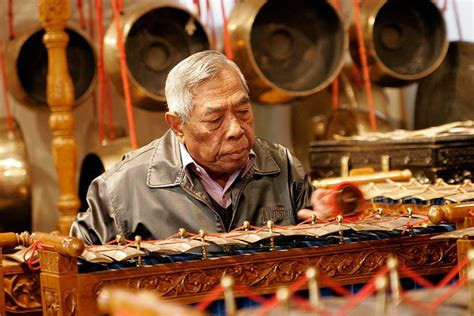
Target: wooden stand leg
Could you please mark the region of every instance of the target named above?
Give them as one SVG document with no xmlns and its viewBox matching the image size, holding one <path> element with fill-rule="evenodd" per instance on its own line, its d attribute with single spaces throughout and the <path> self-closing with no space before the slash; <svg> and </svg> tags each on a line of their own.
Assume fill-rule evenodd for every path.
<svg viewBox="0 0 474 316">
<path fill-rule="evenodd" d="M 72 111 L 74 100 L 74 90 L 68 67 L 66 53 L 66 47 L 69 39 L 67 34 L 64 30 L 71 13 L 69 0 L 39 0 L 39 7 L 40 19 L 45 29 L 43 40 L 47 49 L 48 55 L 47 101 L 51 111 L 49 123 L 52 134 L 52 151 L 58 177 L 59 187 L 59 198 L 57 205 L 60 212 L 58 229 L 62 235 L 69 235 L 69 230 L 72 223 L 80 206 L 80 202 L 76 190 L 76 169 L 77 165 L 76 146 L 74 131 L 75 119 Z"/>
<path fill-rule="evenodd" d="M 62 316 L 78 314 L 77 305 L 78 300 L 77 277 L 78 270 L 77 265 L 77 258 L 63 256 L 53 251 L 42 250 L 40 255 L 41 273 L 40 277 L 42 302 L 43 310 L 43 315 L 55 315 Z"/>
</svg>

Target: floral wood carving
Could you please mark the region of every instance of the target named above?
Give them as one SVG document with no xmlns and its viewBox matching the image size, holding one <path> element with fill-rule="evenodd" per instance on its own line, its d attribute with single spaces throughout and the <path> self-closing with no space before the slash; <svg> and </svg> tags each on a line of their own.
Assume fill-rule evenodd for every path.
<svg viewBox="0 0 474 316">
<path fill-rule="evenodd" d="M 53 289 L 45 288 L 43 288 L 43 292 L 44 298 L 43 300 L 45 304 L 43 311 L 46 315 L 50 316 L 54 316 L 59 315 L 60 306 L 59 301 L 59 296 L 57 292 Z"/>
<path fill-rule="evenodd" d="M 429 242 L 414 244 L 408 247 L 402 244 L 392 247 L 373 248 L 342 251 L 320 254 L 314 251 L 305 257 L 295 258 L 289 257 L 280 257 L 269 260 L 251 260 L 244 262 L 227 263 L 220 266 L 210 266 L 203 264 L 185 271 L 165 271 L 153 274 L 122 278 L 118 277 L 103 279 L 93 288 L 95 299 L 104 287 L 114 286 L 140 289 L 157 290 L 163 297 L 172 298 L 209 293 L 219 282 L 223 275 L 232 275 L 236 283 L 258 289 L 274 287 L 295 282 L 305 271 L 310 266 L 317 267 L 323 275 L 339 280 L 348 280 L 356 278 L 364 278 L 368 279 L 383 267 L 388 257 L 394 255 L 399 258 L 400 265 L 409 267 L 414 270 L 424 271 L 427 266 L 453 266 L 457 260 L 456 247 L 455 243 Z"/>
<path fill-rule="evenodd" d="M 41 300 L 39 282 L 39 274 L 35 273 L 22 273 L 20 274 L 4 275 L 5 290 L 5 298 L 6 310 L 9 312 L 33 312 L 41 310 Z"/>
</svg>

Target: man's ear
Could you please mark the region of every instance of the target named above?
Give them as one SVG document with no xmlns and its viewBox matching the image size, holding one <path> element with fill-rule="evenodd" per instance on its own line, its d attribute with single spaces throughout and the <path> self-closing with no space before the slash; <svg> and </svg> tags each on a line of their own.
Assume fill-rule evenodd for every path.
<svg viewBox="0 0 474 316">
<path fill-rule="evenodd" d="M 171 129 L 181 142 L 184 143 L 183 123 L 182 122 L 180 118 L 177 114 L 170 112 L 166 112 L 165 115 L 165 120 L 170 129 Z"/>
</svg>

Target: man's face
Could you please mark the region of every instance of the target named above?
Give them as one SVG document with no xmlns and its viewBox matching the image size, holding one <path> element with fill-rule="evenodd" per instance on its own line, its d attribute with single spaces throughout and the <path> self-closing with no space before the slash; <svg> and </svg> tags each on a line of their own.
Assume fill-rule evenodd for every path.
<svg viewBox="0 0 474 316">
<path fill-rule="evenodd" d="M 215 77 L 199 85 L 194 92 L 194 106 L 187 122 L 182 125 L 182 135 L 180 139 L 185 145 L 189 153 L 198 164 L 204 167 L 213 178 L 225 178 L 233 172 L 245 166 L 255 139 L 253 123 L 253 114 L 248 95 L 237 73 L 233 69 L 228 68 Z"/>
</svg>

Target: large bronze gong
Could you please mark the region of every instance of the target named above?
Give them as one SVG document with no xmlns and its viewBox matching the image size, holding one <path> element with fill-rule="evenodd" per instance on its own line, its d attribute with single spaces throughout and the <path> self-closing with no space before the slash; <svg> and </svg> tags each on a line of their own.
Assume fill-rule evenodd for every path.
<svg viewBox="0 0 474 316">
<path fill-rule="evenodd" d="M 446 54 L 448 45 L 446 27 L 441 12 L 431 0 L 363 0 L 360 9 L 364 40 L 367 51 L 371 80 L 385 86 L 402 86 L 424 77 L 433 72 L 442 62 Z M 359 47 L 355 25 L 353 24 L 350 29 L 350 51 L 354 62 L 360 65 Z"/>
<path fill-rule="evenodd" d="M 236 63 L 240 66 L 249 84 L 252 96 L 256 100 L 266 104 L 285 103 L 295 98 L 311 95 L 323 89 L 336 77 L 343 65 L 343 58 L 347 43 L 347 39 L 343 24 L 340 17 L 330 2 L 309 0 L 277 1 L 253 0 L 244 0 L 237 3 L 230 16 L 228 25 L 231 36 L 232 48 Z"/>
<path fill-rule="evenodd" d="M 43 42 L 44 29 L 39 25 L 30 27 L 25 31 L 20 31 L 13 40 L 8 41 L 5 50 L 5 60 L 6 70 L 10 85 L 12 94 L 14 98 L 23 104 L 30 106 L 47 108 L 46 87 L 48 62 L 47 51 Z M 73 25 L 69 25 L 66 30 L 69 37 L 67 52 L 68 67 L 72 80 L 74 89 L 75 105 L 82 103 L 92 91 L 95 85 L 96 67 L 96 59 L 95 50 L 83 31 Z"/>
<path fill-rule="evenodd" d="M 131 92 L 134 106 L 153 111 L 166 110 L 164 89 L 166 78 L 170 70 L 179 62 L 195 52 L 209 49 L 211 45 L 207 33 L 196 17 L 186 8 L 173 1 L 157 1 L 151 6 L 137 8 L 130 12 L 121 19 L 122 30 L 126 56 L 127 71 L 131 84 Z M 116 27 L 112 22 L 106 33 L 104 51 L 106 68 L 119 92 L 123 95 Z"/>
<path fill-rule="evenodd" d="M 27 152 L 22 133 L 18 125 L 14 121 L 14 127 L 12 132 L 7 129 L 7 122 L 5 118 L 0 118 L 0 232 L 31 230 L 31 172 Z"/>
</svg>

